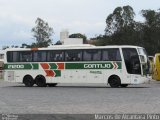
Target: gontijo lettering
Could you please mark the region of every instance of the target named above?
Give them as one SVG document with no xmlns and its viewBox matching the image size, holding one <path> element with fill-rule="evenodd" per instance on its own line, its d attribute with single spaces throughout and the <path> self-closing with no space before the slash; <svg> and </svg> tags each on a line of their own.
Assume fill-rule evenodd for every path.
<svg viewBox="0 0 160 120">
<path fill-rule="evenodd" d="M 111 68 L 111 64 L 107 63 L 109 64 L 84 64 L 84 68 L 105 68 L 103 69 L 107 68 L 107 69 Z"/>
</svg>

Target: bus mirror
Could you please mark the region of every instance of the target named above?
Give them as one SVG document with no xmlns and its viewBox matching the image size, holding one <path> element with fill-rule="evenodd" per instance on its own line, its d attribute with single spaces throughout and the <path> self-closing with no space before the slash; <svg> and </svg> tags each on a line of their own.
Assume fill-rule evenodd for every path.
<svg viewBox="0 0 160 120">
<path fill-rule="evenodd" d="M 147 63 L 147 57 L 144 55 L 140 55 L 140 59 L 141 63 Z"/>
</svg>

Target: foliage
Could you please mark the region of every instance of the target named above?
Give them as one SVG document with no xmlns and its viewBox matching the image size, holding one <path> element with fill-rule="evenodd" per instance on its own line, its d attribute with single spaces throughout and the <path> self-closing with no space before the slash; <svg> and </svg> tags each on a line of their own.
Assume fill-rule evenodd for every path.
<svg viewBox="0 0 160 120">
<path fill-rule="evenodd" d="M 108 38 L 110 38 L 107 43 L 113 45 L 127 45 L 125 44 L 133 45 L 139 41 L 134 41 L 136 40 L 135 38 L 137 35 L 137 33 L 135 29 L 136 29 L 136 21 L 135 23 L 134 18 L 135 14 L 132 7 L 128 6 L 124 6 L 122 7 L 117 7 L 113 12 L 113 13 L 108 16 L 106 20 L 106 24 L 105 35 L 107 36 L 111 36 Z"/>
<path fill-rule="evenodd" d="M 144 34 L 143 39 L 145 41 L 144 44 L 145 48 L 147 49 L 149 53 L 153 53 L 160 52 L 160 11 L 158 10 L 159 11 L 149 10 L 142 10 L 141 13 L 144 18 L 145 18 L 145 22 L 143 26 L 143 30 Z"/>
<path fill-rule="evenodd" d="M 36 26 L 31 30 L 33 34 L 34 39 L 35 37 L 36 42 L 34 43 L 32 43 L 31 47 L 45 47 L 50 46 L 48 45 L 52 43 L 51 35 L 52 37 L 53 32 L 53 28 L 49 27 L 48 23 L 41 19 L 42 18 L 37 18 L 36 23 L 35 21 L 36 25 Z"/>
<path fill-rule="evenodd" d="M 134 20 L 135 14 L 133 8 L 130 6 L 125 6 L 121 7 L 117 7 L 111 14 L 110 13 L 106 19 L 106 23 L 105 34 L 103 35 L 99 35 L 96 37 L 90 39 L 94 41 L 93 44 L 102 46 L 103 45 L 135 45 L 145 47 L 150 56 L 156 54 L 154 53 L 160 52 L 160 10 L 141 10 L 141 14 L 144 19 L 144 22 L 138 22 Z M 31 45 L 23 44 L 22 45 L 22 46 L 29 47 L 44 47 L 48 46 L 51 42 L 51 38 L 53 31 L 53 29 L 49 27 L 48 23 L 44 22 L 41 18 L 37 18 L 36 22 L 36 26 L 32 29 L 33 35 L 36 41 L 36 43 L 32 43 Z M 88 38 L 84 35 L 80 33 L 74 33 L 69 36 L 69 38 L 83 38 L 83 42 L 86 43 L 87 39 Z M 59 41 L 56 43 L 57 45 L 61 44 Z"/>
<path fill-rule="evenodd" d="M 160 10 L 154 11 L 156 10 L 142 10 L 141 13 L 145 20 L 144 22 L 138 22 L 134 20 L 135 13 L 134 12 L 133 8 L 129 6 L 125 6 L 121 7 L 118 7 L 107 17 L 106 22 L 105 35 L 100 35 L 94 38 L 91 39 L 94 40 L 96 39 L 98 41 L 94 44 L 97 45 L 135 45 L 145 47 L 150 56 L 151 55 L 154 55 L 155 53 L 160 52 Z"/>
<path fill-rule="evenodd" d="M 83 38 L 83 43 L 86 43 L 87 39 L 88 38 L 84 35 L 80 33 L 76 33 L 69 35 L 69 38 Z"/>
<path fill-rule="evenodd" d="M 105 30 L 105 34 L 107 35 L 111 35 L 115 33 L 116 32 L 120 32 L 121 30 L 122 29 L 127 26 L 132 26 L 132 25 L 134 22 L 134 16 L 135 14 L 132 7 L 128 6 L 123 6 L 125 7 L 118 7 L 114 10 L 112 14 L 109 15 L 106 20 L 106 25 L 107 25 Z"/>
<path fill-rule="evenodd" d="M 57 41 L 54 45 L 62 45 L 61 41 Z"/>
<path fill-rule="evenodd" d="M 31 48 L 31 45 L 29 45 L 25 43 L 24 42 L 21 46 L 21 48 Z"/>
</svg>

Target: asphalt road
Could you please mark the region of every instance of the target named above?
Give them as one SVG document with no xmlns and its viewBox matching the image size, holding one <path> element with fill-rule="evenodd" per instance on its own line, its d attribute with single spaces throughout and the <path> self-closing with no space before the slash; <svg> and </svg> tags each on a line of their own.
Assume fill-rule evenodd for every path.
<svg viewBox="0 0 160 120">
<path fill-rule="evenodd" d="M 57 114 L 55 113 L 62 114 L 92 114 L 97 113 L 95 114 L 102 113 L 106 114 L 113 113 L 160 113 L 160 81 L 152 81 L 150 84 L 132 85 L 126 88 L 109 88 L 111 87 L 104 84 L 90 84 L 86 85 L 72 84 L 60 84 L 56 87 L 24 87 L 24 85 L 15 83 L 7 83 L 0 80 L 0 113 L 26 114 Z"/>
</svg>

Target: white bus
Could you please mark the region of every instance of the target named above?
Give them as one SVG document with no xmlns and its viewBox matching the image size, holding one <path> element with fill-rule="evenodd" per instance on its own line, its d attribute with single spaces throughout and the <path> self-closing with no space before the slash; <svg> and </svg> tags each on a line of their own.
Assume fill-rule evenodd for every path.
<svg viewBox="0 0 160 120">
<path fill-rule="evenodd" d="M 148 80 L 146 76 L 147 56 L 144 48 L 136 46 L 104 46 L 82 45 L 59 45 L 46 48 L 9 48 L 5 50 L 4 66 L 5 72 L 4 81 L 24 83 L 26 86 L 31 87 L 35 84 L 40 87 L 49 86 L 55 86 L 59 83 L 103 83 L 110 84 L 111 87 L 126 87 L 130 84 L 138 84 L 147 82 Z"/>
<path fill-rule="evenodd" d="M 3 64 L 4 60 L 4 51 L 2 50 L 0 50 L 0 79 L 4 78 L 3 77 L 3 66 L 4 62 Z"/>
</svg>

